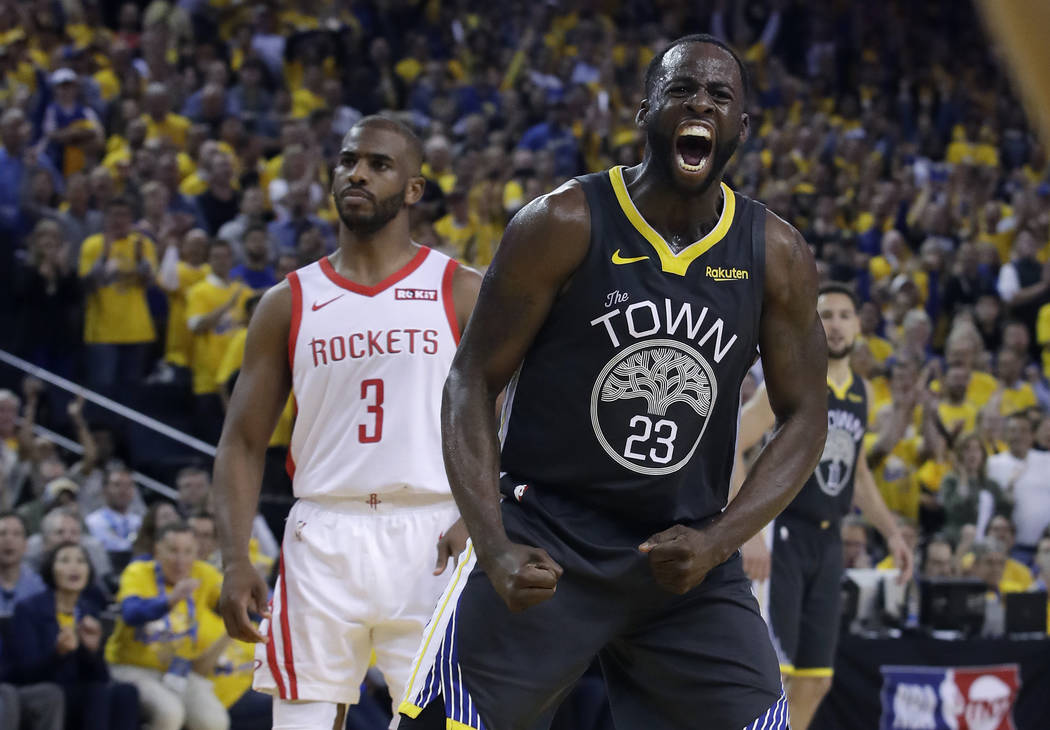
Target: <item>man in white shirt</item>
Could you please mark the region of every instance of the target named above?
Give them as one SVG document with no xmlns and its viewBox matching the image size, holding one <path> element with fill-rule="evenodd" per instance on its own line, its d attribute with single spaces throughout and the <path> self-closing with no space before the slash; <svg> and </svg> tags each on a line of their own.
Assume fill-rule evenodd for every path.
<svg viewBox="0 0 1050 730">
<path fill-rule="evenodd" d="M 89 514 L 85 522 L 91 534 L 110 552 L 122 552 L 131 550 L 132 543 L 141 525 L 141 516 L 131 511 L 137 490 L 131 472 L 124 464 L 116 463 L 108 467 L 103 490 L 104 506 Z"/>
<path fill-rule="evenodd" d="M 1009 450 L 988 458 L 987 469 L 988 476 L 999 484 L 1014 500 L 1013 522 L 1017 527 L 1017 543 L 1012 552 L 1013 556 L 1027 564 L 1031 564 L 1039 538 L 1044 530 L 1050 523 L 1050 454 L 1031 449 L 1034 442 L 1032 424 L 1024 414 L 1016 414 L 1009 417 L 1006 424 L 1006 439 Z"/>
</svg>

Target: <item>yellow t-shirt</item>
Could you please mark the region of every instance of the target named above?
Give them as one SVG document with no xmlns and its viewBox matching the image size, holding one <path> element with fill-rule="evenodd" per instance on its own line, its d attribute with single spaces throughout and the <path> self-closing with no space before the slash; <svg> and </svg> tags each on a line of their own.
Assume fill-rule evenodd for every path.
<svg viewBox="0 0 1050 730">
<path fill-rule="evenodd" d="M 109 261 L 116 263 L 117 275 L 112 282 L 96 289 L 87 296 L 85 318 L 84 341 L 89 344 L 129 344 L 151 342 L 156 337 L 146 298 L 146 289 L 138 280 L 135 257 L 136 242 L 141 241 L 143 258 L 156 270 L 157 261 L 153 242 L 143 235 L 134 232 L 127 237 L 113 242 Z M 78 273 L 82 278 L 88 275 L 103 253 L 103 234 L 96 234 L 85 239 L 81 247 Z"/>
<path fill-rule="evenodd" d="M 1026 409 L 1039 404 L 1033 389 L 1029 383 L 1021 383 L 1021 385 L 1015 388 L 1004 388 L 1000 409 L 1000 414 L 1006 416 Z"/>
<path fill-rule="evenodd" d="M 1001 593 L 1024 592 L 1030 589 L 1035 582 L 1031 572 L 1025 565 L 1012 558 L 1007 558 L 999 587 Z M 960 562 L 961 567 L 965 572 L 971 569 L 975 559 L 972 552 L 964 555 Z"/>
<path fill-rule="evenodd" d="M 471 214 L 465 224 L 458 224 L 451 213 L 434 222 L 434 231 L 456 250 L 456 257 L 461 260 L 472 265 L 484 266 L 491 262 L 493 254 L 493 247 L 490 229 L 482 224 L 475 214 Z"/>
<path fill-rule="evenodd" d="M 56 618 L 60 629 L 65 628 L 74 628 L 75 624 L 75 616 L 72 614 L 64 613 L 56 611 Z"/>
<path fill-rule="evenodd" d="M 423 65 L 416 59 L 412 57 L 406 57 L 395 64 L 394 71 L 408 84 L 412 84 L 423 70 Z"/>
<path fill-rule="evenodd" d="M 179 261 L 177 265 L 178 275 L 178 288 L 172 292 L 168 292 L 169 312 L 165 351 L 165 360 L 177 366 L 188 367 L 190 363 L 191 345 L 191 333 L 188 327 L 186 312 L 188 290 L 194 285 L 203 280 L 210 271 L 209 264 L 204 264 L 198 267 Z"/>
<path fill-rule="evenodd" d="M 951 471 L 951 464 L 930 459 L 923 463 L 917 473 L 917 478 L 921 487 L 930 492 L 938 492 L 944 479 Z"/>
<path fill-rule="evenodd" d="M 243 363 L 245 346 L 247 334 L 247 328 L 242 328 L 231 337 L 216 374 L 216 383 L 220 385 L 226 383 L 241 367 Z M 269 443 L 270 447 L 285 447 L 289 445 L 296 412 L 294 397 L 290 394 L 283 409 Z"/>
<path fill-rule="evenodd" d="M 170 112 L 159 124 L 152 116 L 145 114 L 141 116 L 147 127 L 147 140 L 166 136 L 178 149 L 185 149 L 187 133 L 192 124 L 188 118 Z"/>
<path fill-rule="evenodd" d="M 327 104 L 323 98 L 305 88 L 298 88 L 293 91 L 292 98 L 292 117 L 301 119 L 309 117 L 314 110 L 326 108 Z"/>
<path fill-rule="evenodd" d="M 882 463 L 871 472 L 886 505 L 891 511 L 917 520 L 921 490 L 916 474 L 918 453 L 918 437 L 900 441 Z M 865 435 L 865 448 L 869 450 L 879 436 L 870 432 Z"/>
<path fill-rule="evenodd" d="M 1036 329 L 1037 342 L 1043 347 L 1042 359 L 1044 376 L 1050 377 L 1050 304 L 1046 304 L 1039 308 Z"/>
<path fill-rule="evenodd" d="M 937 407 L 937 413 L 942 423 L 949 432 L 953 432 L 959 423 L 963 424 L 961 433 L 971 432 L 976 426 L 977 410 L 970 402 L 965 402 L 961 405 L 955 406 L 947 402 L 940 402 Z"/>
<path fill-rule="evenodd" d="M 235 640 L 227 640 L 227 644 L 218 658 L 210 677 L 215 694 L 225 708 L 230 708 L 251 686 L 254 669 L 254 659 L 255 645 Z M 200 643 L 202 651 L 225 637 L 226 633 L 222 619 L 213 611 L 207 609 L 201 612 L 199 623 Z"/>
<path fill-rule="evenodd" d="M 209 275 L 188 289 L 186 315 L 188 323 L 197 317 L 205 316 L 224 305 L 237 292 L 238 298 L 236 304 L 223 316 L 217 327 L 210 331 L 198 333 L 191 332 L 191 366 L 193 374 L 193 394 L 204 394 L 217 392 L 218 386 L 216 375 L 229 342 L 243 322 L 244 302 L 253 292 L 240 281 L 224 282 L 213 275 Z"/>
<path fill-rule="evenodd" d="M 450 170 L 439 174 L 434 172 L 428 163 L 424 163 L 421 170 L 423 176 L 437 183 L 442 192 L 447 195 L 451 193 L 456 186 L 457 176 Z"/>
<path fill-rule="evenodd" d="M 999 385 L 995 377 L 987 373 L 979 371 L 972 371 L 967 387 L 965 399 L 968 403 L 979 410 L 986 404 L 998 389 Z M 941 391 L 941 382 L 937 380 L 931 383 L 930 387 L 933 392 L 937 393 Z"/>
<path fill-rule="evenodd" d="M 865 337 L 861 337 L 860 340 L 867 344 L 870 351 L 873 357 L 880 365 L 884 365 L 894 351 L 893 345 L 888 341 L 875 335 Z"/>
<path fill-rule="evenodd" d="M 223 577 L 215 568 L 201 561 L 195 561 L 189 576 L 201 582 L 193 593 L 194 613 L 190 614 L 188 602 L 184 600 L 175 605 L 164 617 L 135 627 L 125 624 L 122 617 L 118 617 L 115 628 L 106 645 L 105 658 L 108 664 L 126 664 L 166 672 L 173 656 L 193 661 L 215 641 L 213 633 L 204 629 L 201 619 L 217 605 Z M 116 600 L 120 602 L 129 597 L 154 598 L 158 596 L 155 561 L 139 561 L 129 564 L 122 575 Z M 166 586 L 167 593 L 173 586 Z"/>
</svg>

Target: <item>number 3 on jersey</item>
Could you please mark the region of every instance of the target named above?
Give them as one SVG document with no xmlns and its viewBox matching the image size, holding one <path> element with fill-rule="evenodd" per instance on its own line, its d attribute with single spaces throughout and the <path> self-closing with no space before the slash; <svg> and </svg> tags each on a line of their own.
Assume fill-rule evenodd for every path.
<svg viewBox="0 0 1050 730">
<path fill-rule="evenodd" d="M 367 424 L 359 424 L 358 429 L 358 437 L 360 443 L 375 443 L 380 441 L 382 437 L 384 393 L 384 383 L 382 379 L 369 379 L 361 381 L 361 399 L 369 403 L 366 408 L 366 412 L 374 416 L 370 434 Z"/>
<path fill-rule="evenodd" d="M 641 424 L 643 432 L 631 434 L 627 439 L 623 455 L 628 458 L 641 461 L 648 459 L 661 464 L 665 464 L 671 461 L 674 448 L 674 441 L 677 435 L 677 426 L 675 422 L 665 419 L 658 420 L 655 424 L 647 416 L 638 415 L 631 418 L 630 425 L 633 429 Z M 655 432 L 656 437 L 656 443 L 664 448 L 661 452 L 656 446 L 649 450 L 648 455 L 634 451 L 635 444 L 644 445 Z"/>
</svg>

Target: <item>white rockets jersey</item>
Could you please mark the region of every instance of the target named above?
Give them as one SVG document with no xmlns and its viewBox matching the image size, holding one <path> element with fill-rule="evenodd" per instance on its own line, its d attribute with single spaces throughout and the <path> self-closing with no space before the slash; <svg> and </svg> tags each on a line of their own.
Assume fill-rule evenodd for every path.
<svg viewBox="0 0 1050 730">
<path fill-rule="evenodd" d="M 296 498 L 356 497 L 407 490 L 417 493 L 451 493 L 442 458 L 439 414 L 442 390 L 460 337 L 452 295 L 452 278 L 457 262 L 442 254 L 422 246 L 416 256 L 403 268 L 375 286 L 365 287 L 340 276 L 326 257 L 287 276 L 293 295 L 289 350 L 293 389 L 297 410 L 287 462 Z"/>
</svg>

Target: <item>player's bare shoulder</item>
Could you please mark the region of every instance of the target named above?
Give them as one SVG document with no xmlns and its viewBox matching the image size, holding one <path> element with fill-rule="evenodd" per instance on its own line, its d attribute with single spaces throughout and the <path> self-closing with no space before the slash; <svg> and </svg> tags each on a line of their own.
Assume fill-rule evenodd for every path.
<svg viewBox="0 0 1050 730">
<path fill-rule="evenodd" d="M 538 197 L 523 207 L 510 221 L 488 275 L 527 277 L 534 287 L 552 288 L 555 292 L 566 282 L 581 264 L 586 256 L 590 243 L 590 212 L 585 192 L 577 180 L 570 180 L 551 192 Z"/>
<path fill-rule="evenodd" d="M 792 302 L 815 300 L 818 283 L 815 260 L 811 249 L 797 229 L 778 215 L 766 210 L 765 243 L 766 252 L 764 298 L 768 304 L 778 303 L 788 305 Z"/>
<path fill-rule="evenodd" d="M 292 325 L 295 294 L 289 280 L 285 279 L 264 293 L 249 324 L 245 353 L 268 352 L 272 351 L 275 355 L 286 357 L 289 335 Z"/>
</svg>

